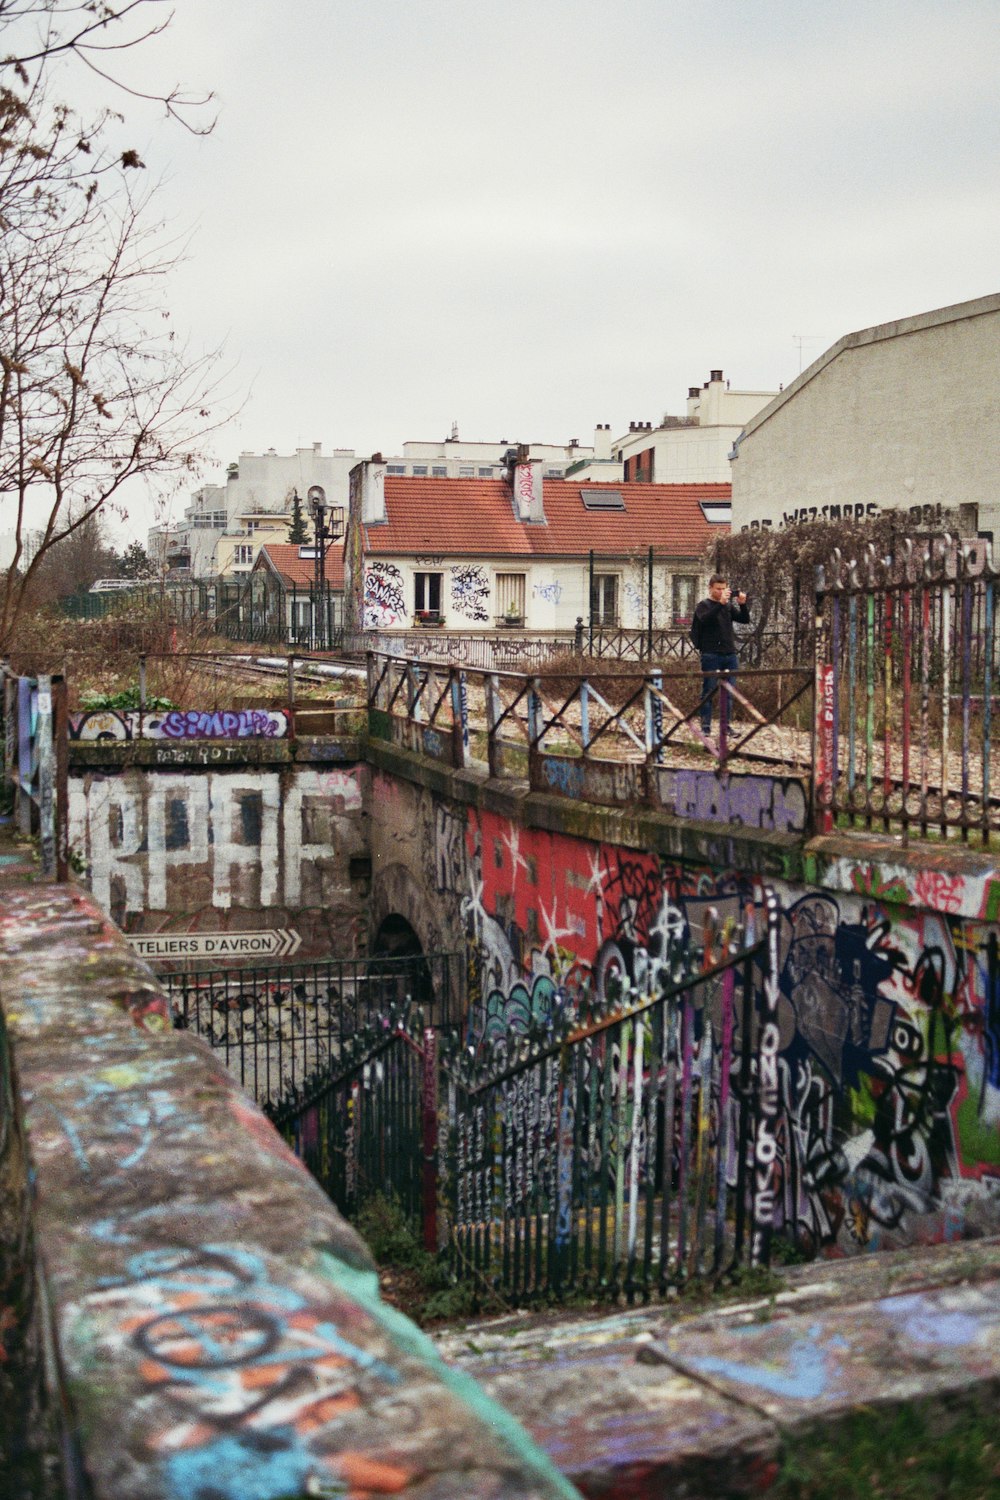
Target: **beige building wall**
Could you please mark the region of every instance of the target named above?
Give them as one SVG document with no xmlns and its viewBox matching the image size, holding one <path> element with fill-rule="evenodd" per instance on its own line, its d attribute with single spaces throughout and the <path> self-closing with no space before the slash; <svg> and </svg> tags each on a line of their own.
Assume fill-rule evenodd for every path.
<svg viewBox="0 0 1000 1500">
<path fill-rule="evenodd" d="M 731 465 L 733 531 L 770 525 L 776 527 L 844 514 L 876 514 L 891 508 L 914 509 L 919 524 L 934 524 L 937 511 L 977 505 L 978 516 L 965 511 L 963 529 L 992 531 L 1000 542 L 1000 294 L 849 334 L 806 370 L 746 426 Z"/>
<path fill-rule="evenodd" d="M 287 542 L 291 513 L 285 515 L 246 517 L 237 518 L 238 530 L 229 531 L 218 539 L 215 549 L 215 572 L 222 576 L 249 575 L 262 547 L 275 542 L 282 543 Z"/>
</svg>

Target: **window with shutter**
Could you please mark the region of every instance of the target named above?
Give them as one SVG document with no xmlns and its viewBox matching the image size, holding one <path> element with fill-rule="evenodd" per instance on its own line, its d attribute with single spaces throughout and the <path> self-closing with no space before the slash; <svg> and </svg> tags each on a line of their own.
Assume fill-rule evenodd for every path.
<svg viewBox="0 0 1000 1500">
<path fill-rule="evenodd" d="M 496 600 L 497 614 L 500 619 L 516 620 L 522 624 L 525 614 L 526 580 L 524 573 L 497 573 L 496 578 Z"/>
</svg>

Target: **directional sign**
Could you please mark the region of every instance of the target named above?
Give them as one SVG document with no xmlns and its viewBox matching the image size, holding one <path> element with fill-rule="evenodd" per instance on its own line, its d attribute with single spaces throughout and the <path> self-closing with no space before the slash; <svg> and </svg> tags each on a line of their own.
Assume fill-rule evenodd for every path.
<svg viewBox="0 0 1000 1500">
<path fill-rule="evenodd" d="M 261 931 L 136 934 L 125 935 L 136 955 L 151 961 L 180 960 L 190 958 L 286 958 L 292 956 L 301 945 L 301 936 L 295 929 L 274 929 Z"/>
</svg>

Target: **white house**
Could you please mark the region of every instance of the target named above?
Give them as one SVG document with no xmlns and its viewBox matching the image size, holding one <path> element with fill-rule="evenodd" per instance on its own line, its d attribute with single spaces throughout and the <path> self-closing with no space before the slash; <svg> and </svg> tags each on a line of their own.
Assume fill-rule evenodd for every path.
<svg viewBox="0 0 1000 1500">
<path fill-rule="evenodd" d="M 471 479 L 499 478 L 503 475 L 507 450 L 518 445 L 505 439 L 474 441 L 460 440 L 454 427 L 451 436 L 441 441 L 405 441 L 401 456 L 384 459 L 388 474 L 398 476 Z M 570 466 L 592 457 L 594 449 L 573 437 L 564 444 L 536 442 L 526 444 L 530 458 L 540 461 L 544 478 L 560 478 Z"/>
<path fill-rule="evenodd" d="M 531 630 L 571 630 L 579 618 L 599 626 L 644 627 L 649 609 L 649 552 L 653 550 L 652 585 L 654 625 L 684 627 L 703 586 L 706 550 L 712 537 L 728 527 L 729 485 L 581 484 L 543 478 L 543 463 L 521 449 L 503 479 L 454 479 L 392 475 L 386 464 L 369 460 L 353 470 L 345 555 L 345 611 L 348 624 L 365 629 L 420 629 L 445 626 L 467 632 L 522 627 Z"/>
<path fill-rule="evenodd" d="M 304 500 L 310 485 L 323 486 L 329 506 L 347 506 L 350 471 L 358 461 L 353 449 L 339 448 L 326 455 L 318 442 L 289 454 L 243 452 L 229 468 L 225 484 L 207 484 L 192 494 L 182 521 L 150 529 L 147 542 L 148 553 L 175 577 L 209 578 L 219 573 L 250 573 L 264 540 L 284 539 L 293 491 Z M 439 441 L 406 441 L 401 454 L 384 460 L 389 474 L 439 478 L 500 478 L 508 441 L 463 441 L 454 435 Z M 570 465 L 594 452 L 574 438 L 565 444 L 529 444 L 532 457 L 541 460 L 546 477 L 560 477 Z M 275 515 L 287 518 L 278 524 L 268 523 Z"/>
<path fill-rule="evenodd" d="M 290 454 L 242 452 L 236 462 L 230 464 L 225 485 L 207 484 L 193 494 L 182 522 L 150 530 L 147 549 L 152 557 L 162 561 L 177 577 L 208 578 L 224 571 L 250 572 L 264 538 L 283 540 L 287 533 L 293 492 L 297 491 L 304 503 L 309 486 L 319 485 L 325 489 L 328 505 L 347 505 L 350 471 L 358 461 L 353 449 L 337 449 L 325 455 L 319 442 Z"/>
</svg>

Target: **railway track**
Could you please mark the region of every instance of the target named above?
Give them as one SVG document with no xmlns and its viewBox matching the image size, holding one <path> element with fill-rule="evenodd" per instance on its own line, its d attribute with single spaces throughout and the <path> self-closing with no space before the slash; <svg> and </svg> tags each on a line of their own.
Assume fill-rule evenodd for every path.
<svg viewBox="0 0 1000 1500">
<path fill-rule="evenodd" d="M 189 658 L 203 669 L 219 677 L 238 675 L 252 681 L 285 682 L 289 675 L 289 657 L 247 656 L 224 653 L 193 653 Z M 355 682 L 362 685 L 366 680 L 365 669 L 349 664 L 291 657 L 294 682 L 312 686 L 325 682 Z"/>
</svg>

